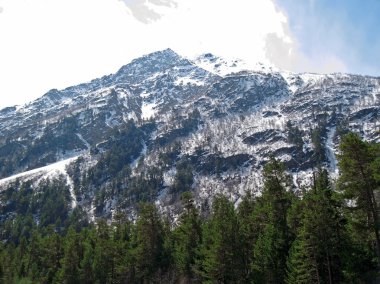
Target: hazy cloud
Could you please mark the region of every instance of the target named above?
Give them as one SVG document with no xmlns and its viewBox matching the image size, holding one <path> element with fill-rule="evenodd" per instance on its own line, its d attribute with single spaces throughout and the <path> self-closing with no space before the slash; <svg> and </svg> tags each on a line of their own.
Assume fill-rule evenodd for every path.
<svg viewBox="0 0 380 284">
<path fill-rule="evenodd" d="M 3 7 L 0 7 L 0 13 L 4 12 L 3 11 Z"/>
<path fill-rule="evenodd" d="M 274 33 L 271 33 L 266 36 L 265 45 L 265 54 L 269 61 L 281 69 L 290 70 L 294 70 L 298 60 L 300 59 L 295 58 L 296 54 L 291 51 L 293 51 L 291 42 L 287 42 L 281 37 Z"/>
<path fill-rule="evenodd" d="M 127 7 L 131 13 L 137 20 L 146 24 L 159 20 L 163 15 L 156 10 L 160 7 L 177 7 L 177 2 L 173 0 L 118 0 L 123 2 Z"/>
<path fill-rule="evenodd" d="M 312 72 L 323 73 L 346 72 L 347 68 L 343 60 L 332 54 L 315 54 L 313 58 L 308 57 L 301 52 L 298 47 L 295 38 L 291 41 L 286 41 L 281 37 L 273 33 L 269 33 L 266 38 L 265 51 L 266 56 L 270 62 L 280 69 L 298 72 Z"/>
</svg>

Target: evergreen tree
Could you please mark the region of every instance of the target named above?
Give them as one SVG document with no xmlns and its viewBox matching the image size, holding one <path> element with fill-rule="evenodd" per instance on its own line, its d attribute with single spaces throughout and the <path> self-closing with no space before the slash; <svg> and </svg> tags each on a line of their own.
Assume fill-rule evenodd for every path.
<svg viewBox="0 0 380 284">
<path fill-rule="evenodd" d="M 132 267 L 135 263 L 132 263 L 132 259 L 130 251 L 131 249 L 131 236 L 133 229 L 133 223 L 122 213 L 116 213 L 114 217 L 114 224 L 113 222 L 114 231 L 113 235 L 115 266 L 115 273 L 114 278 L 116 283 L 127 283 L 132 282 L 133 278 L 132 271 L 133 271 Z"/>
<path fill-rule="evenodd" d="M 95 254 L 93 245 L 90 240 L 86 239 L 83 243 L 83 258 L 80 263 L 80 282 L 82 283 L 91 284 L 89 283 L 94 283 L 94 274 L 95 274 L 93 269 L 95 265 L 94 264 L 94 256 Z"/>
<path fill-rule="evenodd" d="M 377 178 L 378 173 L 375 171 L 378 158 L 378 147 L 372 146 L 366 142 L 362 141 L 358 135 L 353 133 L 350 133 L 343 137 L 340 146 L 341 153 L 338 157 L 340 170 L 341 174 L 339 180 L 339 187 L 343 192 L 347 200 L 353 200 L 356 210 L 356 215 L 362 223 L 363 219 L 359 214 L 365 214 L 366 218 L 366 231 L 371 234 L 375 243 L 375 253 L 377 256 L 377 261 L 380 271 L 380 246 L 378 205 L 375 196 L 379 189 L 379 182 Z"/>
<path fill-rule="evenodd" d="M 80 264 L 82 257 L 81 255 L 83 250 L 81 242 L 79 236 L 72 227 L 70 227 L 67 234 L 65 238 L 64 251 L 64 255 L 61 261 L 61 268 L 57 276 L 57 281 L 60 283 L 64 283 L 68 284 L 75 283 L 79 283 L 80 279 Z"/>
<path fill-rule="evenodd" d="M 288 272 L 287 283 L 337 283 L 341 281 L 342 272 L 341 258 L 343 250 L 342 245 L 344 241 L 342 238 L 344 229 L 341 224 L 341 218 L 334 200 L 330 186 L 327 171 L 325 170 L 320 170 L 317 175 L 314 186 L 312 189 L 305 193 L 303 200 L 303 208 L 301 220 L 301 226 L 298 231 L 296 240 L 293 244 L 288 262 Z"/>
<path fill-rule="evenodd" d="M 172 191 L 175 193 L 179 193 L 183 192 L 188 191 L 190 190 L 193 183 L 193 171 L 191 163 L 187 160 L 186 159 L 182 159 L 177 163 L 176 168 L 176 173 L 173 186 L 172 187 Z"/>
<path fill-rule="evenodd" d="M 157 211 L 156 207 L 152 204 L 142 204 L 140 210 L 138 219 L 136 223 L 136 230 L 135 230 L 133 243 L 134 247 L 133 249 L 134 265 L 136 272 L 136 276 L 138 280 L 149 282 L 157 280 L 161 275 L 162 270 L 161 263 L 165 260 L 163 259 L 164 253 L 164 248 L 163 225 L 162 221 Z"/>
<path fill-rule="evenodd" d="M 190 281 L 194 277 L 193 270 L 195 264 L 196 252 L 201 240 L 201 224 L 198 211 L 194 204 L 192 196 L 190 192 L 184 192 L 181 197 L 181 200 L 183 208 L 182 214 L 180 215 L 178 227 L 173 231 L 174 239 L 174 259 L 176 267 L 183 276 Z"/>
<path fill-rule="evenodd" d="M 41 273 L 41 279 L 40 277 L 42 283 L 52 283 L 55 277 L 61 266 L 60 260 L 63 256 L 62 239 L 60 235 L 53 231 L 49 235 L 43 238 L 43 241 L 40 248 L 42 251 L 41 267 L 39 269 Z"/>
<path fill-rule="evenodd" d="M 295 145 L 297 150 L 302 152 L 303 142 L 302 136 L 303 136 L 302 132 L 297 126 L 293 126 L 292 122 L 291 121 L 287 121 L 286 125 L 286 129 L 288 134 L 287 138 L 288 138 L 289 143 L 291 143 Z"/>
<path fill-rule="evenodd" d="M 115 272 L 114 253 L 113 240 L 111 239 L 111 235 L 110 228 L 107 224 L 105 220 L 100 220 L 97 225 L 96 233 L 96 241 L 94 251 L 94 256 L 93 267 L 94 277 L 98 283 L 112 283 Z"/>
<path fill-rule="evenodd" d="M 317 264 L 316 253 L 313 247 L 309 244 L 308 240 L 310 236 L 308 236 L 303 228 L 301 228 L 298 234 L 297 238 L 292 244 L 289 254 L 289 258 L 287 262 L 287 267 L 288 269 L 286 283 L 291 284 L 300 284 L 321 283 L 320 277 Z"/>
<path fill-rule="evenodd" d="M 217 196 L 213 202 L 211 219 L 206 224 L 204 230 L 204 236 L 200 250 L 201 258 L 198 269 L 198 272 L 206 282 L 215 283 L 240 283 L 241 277 L 242 262 L 240 248 L 239 225 L 233 204 L 224 196 Z"/>
<path fill-rule="evenodd" d="M 254 250 L 254 256 L 255 260 L 253 265 L 255 273 L 256 281 L 260 283 L 284 283 L 286 271 L 286 260 L 291 243 L 292 237 L 287 222 L 287 215 L 294 195 L 290 192 L 289 187 L 291 183 L 290 177 L 285 172 L 284 165 L 272 156 L 269 161 L 265 166 L 263 171 L 264 185 L 262 196 L 257 199 L 257 203 L 254 214 L 258 225 L 258 238 Z"/>
<path fill-rule="evenodd" d="M 256 204 L 254 199 L 250 192 L 247 192 L 242 201 L 239 205 L 237 214 L 239 223 L 240 236 L 242 265 L 242 282 L 249 283 L 253 281 L 253 272 L 252 265 L 254 261 L 254 247 L 256 243 L 258 236 L 258 227 L 253 214 Z"/>
</svg>

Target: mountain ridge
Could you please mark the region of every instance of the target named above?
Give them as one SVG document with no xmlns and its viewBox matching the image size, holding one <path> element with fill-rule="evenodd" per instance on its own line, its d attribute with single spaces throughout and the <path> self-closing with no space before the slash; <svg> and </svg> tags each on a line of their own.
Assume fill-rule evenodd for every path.
<svg viewBox="0 0 380 284">
<path fill-rule="evenodd" d="M 186 189 L 194 191 L 199 207 L 217 193 L 224 193 L 237 203 L 245 191 L 258 192 L 261 186 L 260 174 L 264 163 L 270 154 L 283 161 L 293 176 L 294 186 L 301 189 L 300 180 L 308 181 L 314 167 L 323 166 L 336 176 L 336 146 L 342 134 L 349 130 L 357 132 L 370 141 L 379 142 L 380 78 L 346 74 L 299 74 L 271 69 L 249 70 L 238 61 L 230 62 L 207 53 L 191 62 L 167 48 L 133 60 L 112 74 L 60 90 L 52 89 L 38 99 L 22 107 L 0 109 L 0 179 L 59 162 L 66 159 L 76 158 L 64 171 L 71 195 L 72 202 L 79 205 L 95 219 L 101 217 L 112 218 L 115 211 L 122 210 L 133 212 L 136 202 L 143 200 L 155 202 L 164 210 L 175 214 L 180 192 Z M 36 190 L 43 174 L 29 180 Z M 3 193 L 10 182 L 0 183 Z M 180 173 L 186 176 L 182 181 Z M 4 195 L 0 202 L 6 202 Z"/>
</svg>

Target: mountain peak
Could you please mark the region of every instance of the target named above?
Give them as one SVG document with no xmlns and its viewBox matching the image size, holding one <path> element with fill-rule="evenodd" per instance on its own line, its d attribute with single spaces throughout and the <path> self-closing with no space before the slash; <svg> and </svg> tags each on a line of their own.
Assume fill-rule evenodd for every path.
<svg viewBox="0 0 380 284">
<path fill-rule="evenodd" d="M 169 48 L 139 57 L 121 68 L 119 72 L 62 90 L 52 89 L 39 99 L 21 108 L 16 107 L 0 110 L 0 220 L 12 219 L 20 211 L 13 205 L 20 201 L 12 196 L 21 196 L 23 200 L 34 200 L 35 192 L 49 189 L 43 179 L 62 178 L 62 208 L 73 209 L 76 205 L 80 206 L 89 219 L 95 221 L 99 218 L 112 219 L 115 211 L 134 215 L 135 205 L 142 201 L 154 201 L 164 211 L 175 216 L 182 189 L 177 186 L 180 173 L 192 171 L 191 181 L 182 188 L 194 191 L 194 199 L 200 207 L 217 193 L 225 193 L 238 203 L 244 192 L 258 193 L 262 187 L 261 171 L 270 153 L 283 162 L 293 176 L 294 186 L 301 189 L 310 181 L 313 169 L 321 165 L 326 167 L 332 174 L 336 174 L 336 146 L 340 133 L 351 130 L 359 133 L 369 141 L 379 141 L 378 126 L 380 91 L 380 79 L 348 75 L 323 75 L 270 71 L 269 64 L 248 65 L 242 60 L 225 58 L 209 53 L 204 54 L 193 60 L 186 59 Z M 9 183 L 17 180 L 28 185 L 27 196 L 13 195 L 14 186 L 7 191 Z M 34 215 L 41 220 L 37 210 Z M 317 139 L 318 147 L 313 143 Z"/>
<path fill-rule="evenodd" d="M 132 62 L 144 59 L 151 59 L 149 60 L 156 59 L 166 59 L 164 60 L 173 59 L 181 59 L 182 57 L 171 49 L 169 48 L 167 48 L 165 49 L 149 53 L 142 56 L 132 61 Z"/>
<path fill-rule="evenodd" d="M 179 65 L 183 64 L 185 59 L 169 48 L 163 50 L 150 53 L 138 58 L 134 59 L 129 64 L 122 66 L 115 76 L 122 76 L 123 78 L 132 76 L 136 77 L 142 76 L 144 77 L 150 74 L 157 72 L 163 71 L 175 65 Z"/>
<path fill-rule="evenodd" d="M 269 73 L 277 71 L 274 67 L 267 63 L 258 62 L 254 64 L 250 64 L 244 60 L 239 58 L 226 58 L 215 55 L 211 53 L 205 53 L 198 56 L 193 60 L 195 64 L 208 71 L 218 75 L 223 76 L 234 73 L 237 73 L 243 71 L 249 71 Z"/>
</svg>

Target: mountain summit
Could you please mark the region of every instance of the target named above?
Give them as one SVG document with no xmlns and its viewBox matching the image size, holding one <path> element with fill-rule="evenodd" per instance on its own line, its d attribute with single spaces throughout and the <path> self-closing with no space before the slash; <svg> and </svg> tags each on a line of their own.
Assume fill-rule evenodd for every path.
<svg viewBox="0 0 380 284">
<path fill-rule="evenodd" d="M 211 197 L 218 193 L 225 193 L 236 203 L 246 191 L 259 192 L 261 187 L 260 173 L 266 160 L 272 155 L 283 161 L 292 175 L 295 188 L 300 188 L 309 178 L 314 167 L 326 167 L 333 175 L 337 174 L 335 152 L 340 136 L 349 130 L 360 133 L 367 140 L 379 142 L 380 78 L 343 74 L 298 74 L 279 71 L 260 65 L 252 71 L 241 61 L 229 61 L 207 53 L 193 60 L 184 58 L 168 48 L 136 59 L 113 74 L 61 90 L 51 90 L 40 98 L 24 106 L 0 110 L 0 204 L 11 204 L 20 200 L 12 200 L 9 196 L 23 188 L 27 199 L 42 193 L 48 183 L 58 182 L 65 194 L 60 201 L 67 212 L 79 207 L 92 221 L 100 217 L 111 219 L 117 211 L 125 211 L 132 215 L 139 201 L 156 202 L 163 211 L 175 214 L 180 194 L 186 190 L 193 191 L 197 204 L 203 209 Z M 2 219 L 13 218 L 17 213 L 13 205 L 2 208 Z M 39 209 L 34 207 L 33 215 L 39 217 Z"/>
</svg>

